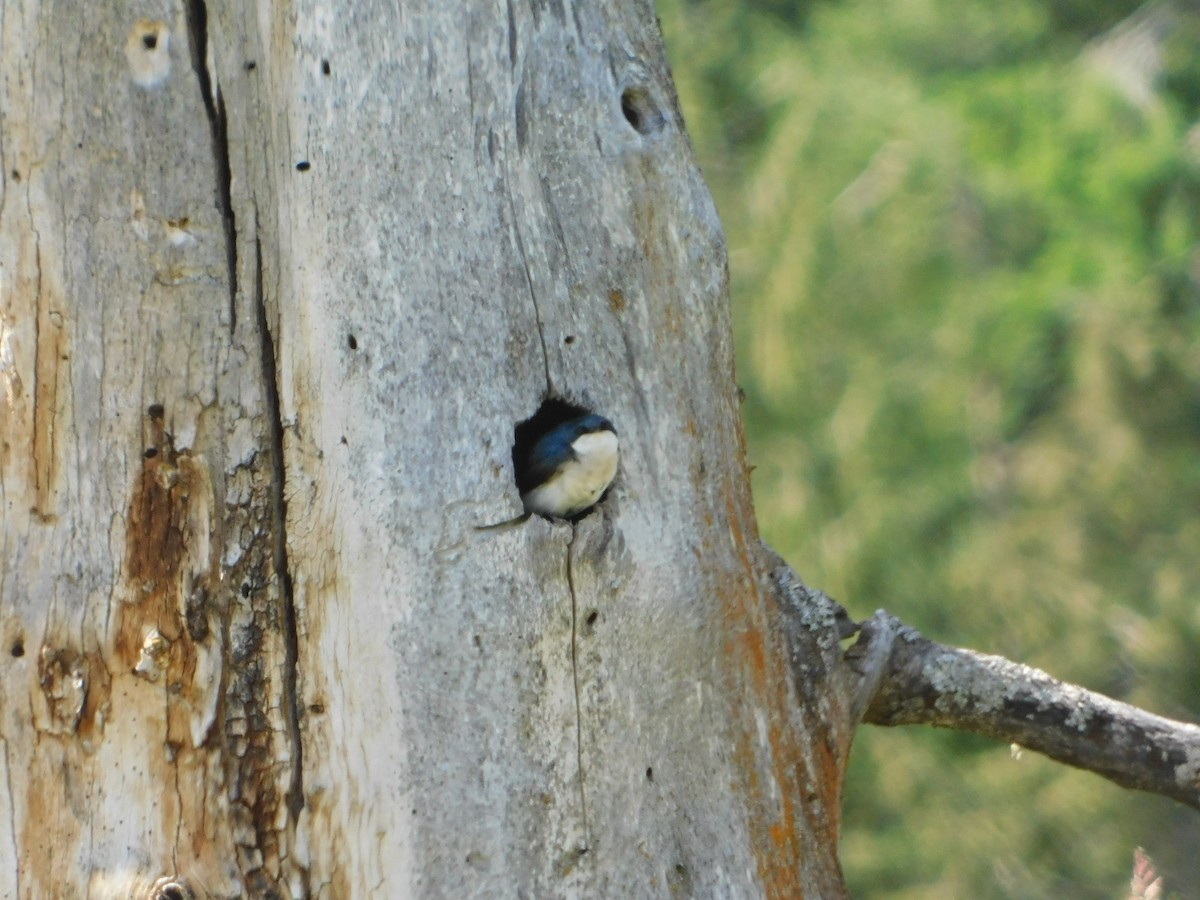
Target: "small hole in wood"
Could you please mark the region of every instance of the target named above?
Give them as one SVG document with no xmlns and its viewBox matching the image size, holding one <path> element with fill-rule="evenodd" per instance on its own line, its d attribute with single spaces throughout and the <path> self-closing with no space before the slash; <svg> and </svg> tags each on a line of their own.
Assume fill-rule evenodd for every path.
<svg viewBox="0 0 1200 900">
<path fill-rule="evenodd" d="M 592 610 L 587 616 L 585 621 L 588 626 L 592 626 L 596 623 L 599 614 L 597 610 Z"/>
<path fill-rule="evenodd" d="M 148 416 L 152 419 L 161 420 L 164 416 L 165 411 L 162 404 L 155 403 L 150 405 L 147 410 Z"/>
<path fill-rule="evenodd" d="M 306 172 L 311 168 L 311 164 L 306 160 L 302 160 L 297 163 L 295 167 L 297 171 L 302 172 Z"/>
<path fill-rule="evenodd" d="M 576 341 L 576 337 L 573 335 L 567 335 L 564 339 L 564 343 L 568 345 L 572 344 Z"/>
<path fill-rule="evenodd" d="M 653 769 L 652 767 L 647 767 L 645 774 L 646 779 L 651 782 L 654 780 Z"/>
<path fill-rule="evenodd" d="M 250 583 L 246 582 L 241 585 L 240 591 L 242 598 L 248 598 L 251 592 L 251 588 Z"/>
<path fill-rule="evenodd" d="M 330 76 L 331 72 L 331 67 L 329 62 L 326 58 L 326 60 L 322 60 L 322 72 L 324 76 Z"/>
<path fill-rule="evenodd" d="M 142 40 L 143 46 L 148 50 L 153 50 L 157 47 L 158 39 L 158 34 L 151 32 L 143 35 Z"/>
<path fill-rule="evenodd" d="M 639 87 L 630 87 L 623 91 L 621 97 L 621 110 L 628 123 L 640 134 L 647 135 L 660 131 L 665 125 L 665 118 L 646 89 Z"/>
<path fill-rule="evenodd" d="M 348 345 L 351 350 L 358 350 L 358 343 L 356 338 L 352 333 L 348 337 Z"/>
<path fill-rule="evenodd" d="M 148 459 L 152 459 L 158 455 L 158 448 L 154 447 L 149 447 L 144 452 L 144 458 Z"/>
<path fill-rule="evenodd" d="M 25 650 L 23 638 L 18 637 L 14 641 L 10 649 L 11 656 L 14 658 L 20 658 L 24 656 Z"/>
<path fill-rule="evenodd" d="M 18 170 L 13 169 L 10 174 L 13 180 L 19 183 L 21 180 L 21 176 Z"/>
<path fill-rule="evenodd" d="M 244 66 L 246 71 L 252 71 L 256 69 L 257 64 L 255 60 L 251 60 L 246 62 Z"/>
</svg>

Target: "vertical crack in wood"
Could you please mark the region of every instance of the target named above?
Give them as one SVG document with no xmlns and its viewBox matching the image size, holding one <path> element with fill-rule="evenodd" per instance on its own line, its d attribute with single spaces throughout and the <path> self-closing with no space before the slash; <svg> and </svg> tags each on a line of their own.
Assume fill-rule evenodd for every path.
<svg viewBox="0 0 1200 900">
<path fill-rule="evenodd" d="M 44 488 L 43 481 L 43 459 L 49 459 L 49 455 L 39 445 L 43 430 L 40 426 L 39 418 L 41 414 L 38 400 L 42 393 L 41 362 L 41 346 L 43 309 L 40 245 L 40 234 L 34 229 L 34 252 L 35 262 L 37 307 L 33 315 L 34 383 L 32 416 L 33 422 L 33 470 L 35 494 L 38 514 L 43 516 L 47 510 L 42 502 Z"/>
<path fill-rule="evenodd" d="M 192 64 L 196 74 L 209 123 L 215 171 L 217 208 L 221 215 L 226 245 L 227 272 L 229 285 L 229 310 L 231 335 L 236 327 L 236 300 L 238 289 L 238 269 L 235 215 L 232 200 L 232 180 L 225 105 L 219 91 L 215 91 L 207 63 L 208 36 L 207 31 L 207 8 L 205 0 L 186 0 L 185 10 Z"/>
<path fill-rule="evenodd" d="M 50 281 L 44 277 L 40 232 L 36 227 L 31 226 L 34 242 L 34 265 L 36 308 L 33 316 L 34 338 L 34 365 L 32 465 L 35 496 L 33 511 L 44 522 L 49 522 L 56 511 L 53 499 L 56 474 L 57 446 L 56 434 L 61 346 L 61 329 L 56 329 L 47 321 L 53 311 L 49 299 Z"/>
<path fill-rule="evenodd" d="M 510 65 L 510 70 L 514 70 L 518 55 L 517 50 L 518 37 L 513 6 L 512 0 L 506 0 L 507 12 L 507 28 L 508 46 Z"/>
<path fill-rule="evenodd" d="M 175 833 L 171 848 L 172 874 L 177 875 L 179 871 L 178 851 L 180 846 L 185 812 L 182 791 L 180 787 L 180 766 L 172 766 L 171 770 L 173 777 L 175 798 L 177 806 L 175 821 Z M 169 701 L 165 713 L 169 718 Z"/>
<path fill-rule="evenodd" d="M 576 712 L 576 739 L 578 779 L 583 829 L 583 845 L 580 849 L 580 853 L 586 853 L 590 846 L 590 837 L 583 765 L 583 745 L 582 710 L 580 694 L 577 644 L 578 630 L 577 626 L 578 618 L 577 601 L 573 573 L 573 555 L 576 533 L 576 526 L 571 524 L 571 537 L 567 546 L 567 578 L 571 601 L 571 642 L 570 653 Z"/>
<path fill-rule="evenodd" d="M 14 797 L 9 758 L 8 741 L 0 737 L 0 745 L 3 745 L 3 756 L 4 776 L 6 795 L 9 799 L 9 825 L 12 844 L 13 860 L 19 862 L 21 858 L 17 835 L 19 834 Z M 15 869 L 14 882 L 17 897 L 23 896 L 20 885 L 21 867 L 18 863 Z"/>
<path fill-rule="evenodd" d="M 508 168 L 506 155 L 505 160 L 505 183 L 511 215 L 513 233 L 521 259 L 529 293 L 533 307 L 538 336 L 540 342 L 547 388 L 548 393 L 554 394 L 554 387 L 550 371 L 548 353 L 541 314 L 533 284 L 528 259 L 521 234 L 512 191 L 511 174 Z"/>
<path fill-rule="evenodd" d="M 260 340 L 263 377 L 271 440 L 273 536 L 274 567 L 280 582 L 285 662 L 283 692 L 284 713 L 288 725 L 291 744 L 291 769 L 286 801 L 291 821 L 295 824 L 304 805 L 303 788 L 303 748 L 300 729 L 298 693 L 298 629 L 292 578 L 288 561 L 286 527 L 287 503 L 285 493 L 284 425 L 282 420 L 275 347 L 267 317 L 264 293 L 261 241 L 255 237 L 255 306 Z"/>
</svg>

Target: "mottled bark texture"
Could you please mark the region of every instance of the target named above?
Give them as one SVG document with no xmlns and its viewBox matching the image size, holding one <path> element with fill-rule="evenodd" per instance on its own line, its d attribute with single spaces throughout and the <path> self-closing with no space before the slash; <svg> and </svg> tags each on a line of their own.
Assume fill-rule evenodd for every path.
<svg viewBox="0 0 1200 900">
<path fill-rule="evenodd" d="M 1035 750 L 1061 762 L 1098 773 L 1121 786 L 1161 794 L 1200 810 L 1200 726 L 1167 719 L 1056 679 L 1042 671 L 998 657 L 935 643 L 882 611 L 862 625 L 862 635 L 847 655 L 863 676 L 866 723 L 881 725 L 925 724 L 973 732 Z"/>
<path fill-rule="evenodd" d="M 760 545 L 751 505 L 730 342 L 724 238 L 686 139 L 650 0 L 477 0 L 470 2 L 167 0 L 89 6 L 85 27 L 75 0 L 10 0 L 0 6 L 0 747 L 0 897 L 845 897 L 836 855 L 841 783 L 854 728 L 882 675 L 862 676 L 842 658 L 849 619 Z M 514 427 L 554 395 L 610 416 L 622 435 L 622 466 L 607 499 L 577 524 L 532 519 L 509 529 L 478 531 L 521 510 L 510 461 Z"/>
<path fill-rule="evenodd" d="M 74 1 L 11 0 L 0 7 L 0 504 L 0 678 L 0 897 L 163 896 L 843 896 L 836 847 L 838 797 L 851 729 L 825 681 L 841 653 L 819 616 L 807 634 L 771 626 L 783 589 L 758 541 L 748 488 L 730 342 L 723 235 L 685 134 L 649 0 L 271 3 L 161 0 L 90 7 L 84 28 Z M 551 394 L 593 407 L 617 423 L 624 456 L 616 484 L 596 512 L 574 525 L 537 519 L 496 533 L 475 530 L 520 511 L 510 460 L 513 428 Z M 792 653 L 803 653 L 812 681 L 789 678 Z"/>
</svg>

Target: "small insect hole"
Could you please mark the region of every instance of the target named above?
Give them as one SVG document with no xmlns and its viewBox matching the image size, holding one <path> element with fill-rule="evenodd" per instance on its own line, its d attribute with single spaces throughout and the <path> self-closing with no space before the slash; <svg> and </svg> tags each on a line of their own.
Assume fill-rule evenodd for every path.
<svg viewBox="0 0 1200 900">
<path fill-rule="evenodd" d="M 161 420 L 164 416 L 165 411 L 162 404 L 155 403 L 150 405 L 147 410 L 148 416 L 152 419 Z"/>
<path fill-rule="evenodd" d="M 330 76 L 331 72 L 331 67 L 329 61 L 326 59 L 322 61 L 322 72 L 324 76 Z"/>
<path fill-rule="evenodd" d="M 156 49 L 158 41 L 158 37 L 156 33 L 151 32 L 143 35 L 142 40 L 143 46 L 148 50 L 152 50 Z"/>
<path fill-rule="evenodd" d="M 245 63 L 244 67 L 246 71 L 252 71 L 256 69 L 257 65 L 256 61 L 250 60 Z"/>
<path fill-rule="evenodd" d="M 573 335 L 567 335 L 564 339 L 564 343 L 568 345 L 572 344 L 576 341 L 576 337 Z"/>
<path fill-rule="evenodd" d="M 647 91 L 643 88 L 631 88 L 624 89 L 621 98 L 621 109 L 626 120 L 639 134 L 647 135 L 662 130 L 665 124 L 665 118 Z"/>
<path fill-rule="evenodd" d="M 592 626 L 596 623 L 599 614 L 597 610 L 592 610 L 587 616 L 585 621 L 588 626 Z"/>
<path fill-rule="evenodd" d="M 645 776 L 648 781 L 653 782 L 654 779 L 653 768 L 648 766 L 645 772 Z"/>
<path fill-rule="evenodd" d="M 158 455 L 158 448 L 154 447 L 148 447 L 144 452 L 144 458 L 148 459 L 152 459 Z"/>
<path fill-rule="evenodd" d="M 22 638 L 17 638 L 11 646 L 10 651 L 12 658 L 20 658 L 24 656 L 25 652 L 24 642 Z"/>
<path fill-rule="evenodd" d="M 250 583 L 246 582 L 241 585 L 240 592 L 242 597 L 245 598 L 249 597 L 251 592 L 251 588 Z"/>
<path fill-rule="evenodd" d="M 306 172 L 311 168 L 311 164 L 306 160 L 298 161 L 295 167 L 297 171 L 302 172 Z"/>
<path fill-rule="evenodd" d="M 358 350 L 358 343 L 356 338 L 352 333 L 348 337 L 348 345 L 351 350 Z"/>
<path fill-rule="evenodd" d="M 21 180 L 21 176 L 18 170 L 14 169 L 10 173 L 13 180 L 19 183 Z"/>
</svg>

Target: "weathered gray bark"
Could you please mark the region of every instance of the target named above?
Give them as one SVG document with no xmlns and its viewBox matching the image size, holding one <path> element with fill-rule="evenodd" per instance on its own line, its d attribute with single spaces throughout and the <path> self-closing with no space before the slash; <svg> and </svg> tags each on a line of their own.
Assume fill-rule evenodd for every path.
<svg viewBox="0 0 1200 900">
<path fill-rule="evenodd" d="M 0 340 L 2 696 L 0 700 L 0 897 L 165 895 L 178 883 L 200 895 L 429 896 L 841 895 L 835 852 L 838 790 L 848 741 L 825 733 L 838 710 L 788 678 L 787 639 L 768 623 L 776 588 L 755 534 L 732 370 L 722 231 L 687 144 L 649 0 L 287 4 L 153 0 L 138 8 L 95 7 L 81 28 L 77 3 L 24 1 L 4 4 Z M 513 427 L 551 391 L 610 415 L 623 437 L 623 470 L 603 507 L 576 526 L 536 520 L 500 534 L 474 531 L 519 510 L 509 457 Z"/>
<path fill-rule="evenodd" d="M 721 230 L 687 144 L 649 0 L 288 4 L 151 0 L 135 11 L 97 6 L 81 29 L 77 3 L 11 0 L 0 7 L 0 647 L 0 897 L 361 896 L 845 896 L 836 851 L 842 777 L 855 725 L 880 692 L 888 658 L 843 660 L 848 618 L 759 544 L 750 502 L 732 365 Z M 509 458 L 514 425 L 551 392 L 608 414 L 622 434 L 623 466 L 609 498 L 577 526 L 538 519 L 498 532 L 475 530 L 519 511 Z"/>
</svg>

